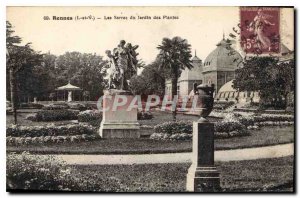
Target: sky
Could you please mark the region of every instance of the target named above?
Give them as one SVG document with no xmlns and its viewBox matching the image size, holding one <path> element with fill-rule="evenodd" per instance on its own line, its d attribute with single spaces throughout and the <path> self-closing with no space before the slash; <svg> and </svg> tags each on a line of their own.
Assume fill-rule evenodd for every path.
<svg viewBox="0 0 300 198">
<path fill-rule="evenodd" d="M 239 7 L 7 7 L 7 19 L 14 26 L 15 34 L 22 37 L 24 43 L 31 42 L 34 49 L 44 53 L 49 52 L 56 55 L 61 55 L 68 51 L 78 51 L 84 53 L 95 53 L 104 57 L 106 50 L 111 50 L 117 46 L 122 39 L 135 45 L 139 45 L 137 51 L 139 54 L 138 58 L 143 60 L 146 63 L 152 63 L 159 52 L 157 47 L 161 42 L 164 37 L 171 38 L 175 36 L 179 36 L 187 40 L 191 45 L 193 53 L 197 50 L 197 55 L 200 59 L 204 60 L 209 53 L 216 48 L 216 44 L 222 39 L 224 33 L 226 37 L 233 32 L 232 28 L 237 26 L 239 22 Z M 294 50 L 294 34 L 293 9 L 281 9 L 281 42 L 286 45 L 289 49 Z M 53 16 L 64 17 L 91 16 L 102 19 L 91 20 L 44 20 L 44 16 L 48 16 L 52 19 Z M 174 16 L 179 19 L 153 19 L 153 16 Z M 151 16 L 151 20 L 146 19 L 142 20 L 137 18 L 139 16 Z M 114 19 L 115 16 L 120 17 L 127 17 L 127 20 L 121 19 Z M 130 20 L 130 16 L 136 17 L 135 20 Z M 110 20 L 104 20 L 109 17 L 113 18 Z"/>
</svg>

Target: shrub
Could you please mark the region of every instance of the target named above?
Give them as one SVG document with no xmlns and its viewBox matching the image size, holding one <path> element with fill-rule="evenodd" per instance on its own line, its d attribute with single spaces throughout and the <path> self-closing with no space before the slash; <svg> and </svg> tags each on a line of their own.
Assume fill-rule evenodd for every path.
<svg viewBox="0 0 300 198">
<path fill-rule="evenodd" d="M 61 110 L 42 110 L 36 113 L 35 116 L 31 116 L 27 118 L 33 121 L 54 121 L 71 120 L 75 120 L 79 117 L 78 116 L 79 111 L 73 110 L 63 109 L 59 109 Z"/>
<path fill-rule="evenodd" d="M 100 120 L 101 122 L 102 118 L 102 113 L 98 111 L 94 110 L 85 110 L 87 111 L 83 111 L 78 114 L 78 121 L 81 122 L 90 122 L 96 120 Z"/>
<path fill-rule="evenodd" d="M 246 135 L 246 127 L 242 124 L 239 122 L 216 122 L 214 128 L 215 126 L 215 131 L 218 132 L 224 132 L 228 133 L 234 131 L 236 131 L 240 133 L 241 134 Z"/>
<path fill-rule="evenodd" d="M 7 155 L 6 172 L 6 185 L 7 189 L 26 190 L 69 191 L 87 190 L 91 190 L 95 184 L 87 179 L 89 178 L 81 178 L 79 173 L 75 170 L 65 164 L 65 162 L 54 156 L 38 156 L 36 155 L 32 156 L 25 152 L 20 155 L 16 154 L 11 154 Z"/>
<path fill-rule="evenodd" d="M 78 124 L 70 124 L 66 125 L 58 126 L 53 125 L 39 126 L 19 126 L 15 125 L 9 126 L 6 129 L 6 136 L 17 137 L 30 137 L 51 136 L 61 136 L 80 135 L 85 134 L 92 135 L 97 133 L 97 128 L 88 125 Z"/>
<path fill-rule="evenodd" d="M 20 155 L 14 154 L 7 154 L 6 173 L 6 185 L 7 189 L 26 190 L 36 190 L 59 191 L 96 191 L 100 192 L 107 191 L 111 191 L 115 192 L 120 191 L 129 191 L 117 177 L 102 177 L 97 174 L 94 175 L 90 174 L 86 175 L 72 166 L 65 165 L 65 162 L 54 156 L 48 155 L 41 156 L 35 155 L 30 155 L 25 152 Z"/>
<path fill-rule="evenodd" d="M 96 110 L 85 110 L 87 111 L 80 112 L 78 116 L 78 121 L 81 122 L 86 122 L 92 126 L 97 127 L 99 127 L 102 120 L 102 113 Z"/>
<path fill-rule="evenodd" d="M 156 125 L 154 128 L 155 132 L 158 133 L 171 134 L 180 133 L 184 133 L 191 134 L 192 132 L 192 122 L 181 121 L 178 121 L 174 122 L 167 122 L 160 124 Z"/>
<path fill-rule="evenodd" d="M 66 103 L 55 103 L 47 105 L 46 105 L 41 109 L 48 110 L 58 110 L 69 109 L 69 105 Z"/>
<path fill-rule="evenodd" d="M 76 186 L 76 183 L 69 180 L 69 182 L 63 182 L 63 178 L 66 180 L 70 179 L 73 171 L 69 168 L 61 161 L 53 156 L 31 156 L 24 152 L 20 155 L 15 154 L 11 154 L 7 155 L 6 170 L 6 181 L 7 189 L 17 189 L 44 190 L 70 190 Z"/>
<path fill-rule="evenodd" d="M 139 120 L 149 120 L 153 118 L 153 114 L 152 113 L 148 111 L 146 112 L 142 111 L 138 111 L 137 118 Z"/>
</svg>

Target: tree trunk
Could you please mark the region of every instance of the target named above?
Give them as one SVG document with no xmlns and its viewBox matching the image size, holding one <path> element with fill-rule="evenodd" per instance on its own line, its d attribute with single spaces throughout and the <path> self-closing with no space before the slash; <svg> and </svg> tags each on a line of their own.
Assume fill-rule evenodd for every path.
<svg viewBox="0 0 300 198">
<path fill-rule="evenodd" d="M 173 77 L 172 80 L 172 98 L 173 102 L 176 94 L 177 96 L 177 83 L 178 79 L 177 77 Z M 176 121 L 177 109 L 177 104 L 176 104 L 174 112 L 173 110 L 172 113 L 173 121 Z"/>
<path fill-rule="evenodd" d="M 14 124 L 17 124 L 17 115 L 16 108 L 17 104 L 16 99 L 16 92 L 15 77 L 13 68 L 10 68 L 9 74 L 10 76 L 9 75 L 10 81 L 10 85 L 11 99 L 11 103 L 13 112 L 14 120 Z"/>
</svg>

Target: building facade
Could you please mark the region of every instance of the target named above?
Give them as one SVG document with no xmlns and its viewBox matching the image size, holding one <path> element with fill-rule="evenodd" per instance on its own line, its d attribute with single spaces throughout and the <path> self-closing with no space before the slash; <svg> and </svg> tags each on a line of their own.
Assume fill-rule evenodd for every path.
<svg viewBox="0 0 300 198">
<path fill-rule="evenodd" d="M 197 57 L 196 52 L 195 55 L 192 59 L 192 63 L 193 67 L 191 70 L 187 69 L 183 70 L 178 80 L 177 87 L 177 95 L 182 96 L 187 96 L 193 89 L 193 84 L 195 83 L 200 84 L 203 82 L 202 65 L 202 61 L 201 59 Z M 172 87 L 171 80 L 167 80 L 165 85 L 165 94 L 171 97 L 172 95 Z"/>
</svg>

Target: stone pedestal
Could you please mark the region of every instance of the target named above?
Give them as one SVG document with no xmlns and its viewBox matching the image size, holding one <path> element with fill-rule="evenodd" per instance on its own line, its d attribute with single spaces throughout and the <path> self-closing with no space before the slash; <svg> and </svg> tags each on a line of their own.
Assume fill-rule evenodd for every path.
<svg viewBox="0 0 300 198">
<path fill-rule="evenodd" d="M 204 192 L 218 192 L 220 189 L 220 180 L 219 173 L 214 165 L 214 123 L 209 123 L 206 119 L 201 120 L 201 119 L 197 122 L 193 122 L 193 151 L 192 164 L 188 171 L 187 178 L 187 184 L 186 189 L 187 191 Z"/>
<path fill-rule="evenodd" d="M 99 133 L 102 138 L 140 138 L 139 124 L 137 121 L 137 108 L 133 108 L 128 112 L 128 107 L 131 103 L 134 97 L 130 92 L 122 90 L 105 90 L 103 100 L 103 118 L 100 126 Z M 115 112 L 113 106 L 117 95 L 121 95 L 126 97 L 126 104 L 117 107 Z"/>
</svg>

